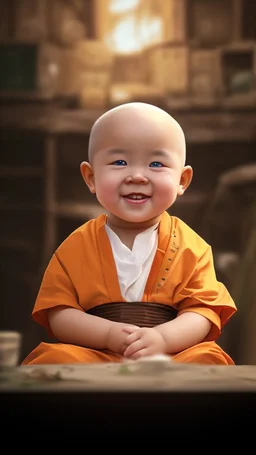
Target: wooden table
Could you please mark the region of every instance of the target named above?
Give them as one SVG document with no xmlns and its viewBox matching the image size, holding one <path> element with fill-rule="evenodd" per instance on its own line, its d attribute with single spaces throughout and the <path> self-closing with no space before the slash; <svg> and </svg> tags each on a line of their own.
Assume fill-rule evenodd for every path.
<svg viewBox="0 0 256 455">
<path fill-rule="evenodd" d="M 4 412 L 6 426 L 15 421 L 26 422 L 32 427 L 47 424 L 47 428 L 56 428 L 59 424 L 62 429 L 81 425 L 85 428 L 95 428 L 99 426 L 103 429 L 123 428 L 128 425 L 130 429 L 154 429 L 196 425 L 201 427 L 228 425 L 241 425 L 256 418 L 256 366 L 207 366 L 166 363 L 146 363 L 132 362 L 127 364 L 87 365 L 55 365 L 19 367 L 0 371 L 0 396 L 1 412 Z"/>
</svg>

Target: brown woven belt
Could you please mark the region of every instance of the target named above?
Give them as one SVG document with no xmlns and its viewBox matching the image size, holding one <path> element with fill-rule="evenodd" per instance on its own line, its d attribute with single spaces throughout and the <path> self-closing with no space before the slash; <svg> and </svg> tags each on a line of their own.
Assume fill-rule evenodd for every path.
<svg viewBox="0 0 256 455">
<path fill-rule="evenodd" d="M 154 327 L 169 321 L 175 319 L 177 312 L 174 308 L 164 304 L 148 302 L 116 302 L 112 303 L 108 303 L 97 306 L 87 311 L 88 314 L 104 318 L 113 321 L 136 325 L 140 327 Z"/>
</svg>

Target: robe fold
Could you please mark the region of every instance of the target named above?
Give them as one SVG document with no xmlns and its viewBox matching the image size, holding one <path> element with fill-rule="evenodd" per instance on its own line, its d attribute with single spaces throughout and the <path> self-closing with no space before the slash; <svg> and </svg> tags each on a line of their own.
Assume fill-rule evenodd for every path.
<svg viewBox="0 0 256 455">
<path fill-rule="evenodd" d="M 237 310 L 234 302 L 225 286 L 216 279 L 212 249 L 203 239 L 181 220 L 164 212 L 159 223 L 158 246 L 143 294 L 142 302 L 154 302 L 172 306 L 179 314 L 192 311 L 202 315 L 211 321 L 211 329 L 206 338 L 200 343 L 171 357 L 176 362 L 211 364 L 234 364 L 233 360 L 216 342 L 224 326 Z M 53 336 L 48 321 L 47 311 L 58 306 L 65 306 L 85 312 L 94 307 L 112 302 L 120 302 L 125 301 L 121 294 L 116 267 L 110 243 L 105 229 L 106 215 L 101 215 L 97 218 L 89 221 L 74 231 L 57 249 L 53 255 L 44 274 L 37 298 L 32 313 L 34 320 L 45 328 L 51 338 Z M 41 343 L 23 360 L 22 365 L 61 363 L 86 363 L 108 361 L 120 361 L 120 355 L 106 351 L 99 351 L 79 346 L 61 343 Z"/>
</svg>

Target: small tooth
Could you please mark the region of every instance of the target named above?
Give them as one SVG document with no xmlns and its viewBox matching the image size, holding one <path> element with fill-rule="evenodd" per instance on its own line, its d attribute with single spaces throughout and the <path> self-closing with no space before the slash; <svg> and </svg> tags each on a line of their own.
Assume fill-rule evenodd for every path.
<svg viewBox="0 0 256 455">
<path fill-rule="evenodd" d="M 143 196 L 139 195 L 130 195 L 129 197 L 133 199 L 143 199 Z"/>
</svg>

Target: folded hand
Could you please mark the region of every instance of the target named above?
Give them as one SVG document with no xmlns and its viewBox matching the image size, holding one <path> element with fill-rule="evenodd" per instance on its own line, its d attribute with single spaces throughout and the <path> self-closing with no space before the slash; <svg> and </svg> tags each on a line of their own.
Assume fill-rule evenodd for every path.
<svg viewBox="0 0 256 455">
<path fill-rule="evenodd" d="M 125 341 L 127 347 L 123 353 L 124 357 L 136 360 L 142 357 L 158 354 L 166 354 L 166 344 L 164 339 L 160 332 L 153 328 L 143 328 L 131 329 L 128 327 L 123 329 L 128 335 Z"/>
</svg>

